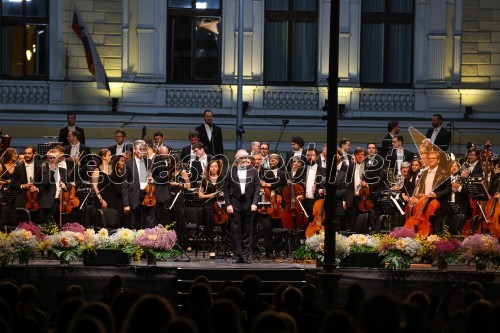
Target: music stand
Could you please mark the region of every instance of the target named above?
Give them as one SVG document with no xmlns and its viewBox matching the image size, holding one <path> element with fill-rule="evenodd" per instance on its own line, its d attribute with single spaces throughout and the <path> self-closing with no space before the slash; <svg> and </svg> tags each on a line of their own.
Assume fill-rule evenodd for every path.
<svg viewBox="0 0 500 333">
<path fill-rule="evenodd" d="M 467 190 L 471 198 L 476 201 L 486 201 L 490 198 L 489 197 L 488 193 L 482 182 L 468 182 L 464 185 Z"/>
<path fill-rule="evenodd" d="M 180 251 L 180 254 L 173 258 L 173 261 L 179 261 L 177 262 L 183 261 L 190 262 L 191 258 L 179 244 L 178 240 L 183 238 L 184 236 L 184 190 L 180 190 L 176 195 L 173 200 L 169 208 L 168 209 L 170 210 L 178 203 L 177 209 L 180 209 L 179 220 L 175 222 L 179 224 L 179 229 L 178 227 L 179 234 L 175 243 L 174 248 Z M 182 258 L 183 255 L 186 258 Z"/>
<path fill-rule="evenodd" d="M 460 211 L 460 206 L 455 202 L 448 201 L 450 202 L 448 202 L 451 212 L 454 214 L 458 214 L 462 213 Z"/>
</svg>

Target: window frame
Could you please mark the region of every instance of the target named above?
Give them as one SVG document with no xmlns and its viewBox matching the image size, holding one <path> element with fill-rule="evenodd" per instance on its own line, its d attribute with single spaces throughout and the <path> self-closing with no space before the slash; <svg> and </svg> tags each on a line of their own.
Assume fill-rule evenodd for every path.
<svg viewBox="0 0 500 333">
<path fill-rule="evenodd" d="M 27 16 L 27 9 L 26 0 L 22 0 L 22 16 L 3 16 L 3 6 L 0 6 L 0 46 L 3 46 L 3 28 L 9 26 L 45 26 L 45 31 L 47 35 L 45 45 L 45 58 L 44 65 L 46 74 L 40 75 L 30 75 L 26 74 L 27 68 L 28 67 L 26 58 L 23 53 L 23 76 L 15 76 L 4 74 L 1 69 L 3 60 L 0 52 L 0 78 L 4 79 L 27 80 L 48 80 L 50 71 L 49 65 L 50 63 L 50 24 L 49 26 L 50 18 L 50 0 L 45 0 L 46 4 L 46 11 L 47 15 L 44 17 Z M 23 48 L 26 50 L 28 48 L 25 29 L 23 29 L 22 38 L 23 36 Z"/>
<path fill-rule="evenodd" d="M 361 62 L 363 58 L 363 52 L 365 52 L 362 47 L 363 38 L 362 33 L 364 23 L 382 23 L 384 26 L 384 31 L 383 38 L 384 42 L 383 49 L 384 54 L 383 65 L 383 83 L 367 83 L 361 81 L 361 72 L 359 81 L 361 86 L 362 87 L 371 88 L 369 87 L 407 88 L 412 87 L 414 82 L 415 36 L 415 0 L 412 0 L 412 13 L 404 13 L 390 12 L 390 0 L 385 0 L 385 8 L 384 12 L 364 12 L 361 6 L 360 39 L 360 71 L 362 66 Z M 389 24 L 402 23 L 411 24 L 411 35 L 412 39 L 411 44 L 410 68 L 411 67 L 409 82 L 407 83 L 387 83 L 388 75 L 389 59 L 388 55 L 390 51 L 388 40 L 389 40 Z M 363 7 L 364 0 L 362 4 Z"/>
<path fill-rule="evenodd" d="M 288 10 L 266 10 L 264 6 L 264 41 L 266 37 L 265 26 L 268 21 L 275 22 L 288 22 L 287 49 L 287 81 L 274 81 L 266 79 L 266 69 L 265 67 L 266 51 L 264 48 L 264 59 L 263 80 L 264 84 L 280 86 L 284 85 L 297 86 L 316 86 L 318 79 L 318 70 L 319 34 L 319 1 L 316 0 L 316 11 L 295 11 L 292 9 L 294 0 L 288 0 Z M 316 23 L 315 35 L 316 39 L 316 47 L 314 59 L 314 77 L 312 81 L 291 81 L 292 74 L 293 54 L 293 37 L 294 21 L 304 21 Z"/>
</svg>

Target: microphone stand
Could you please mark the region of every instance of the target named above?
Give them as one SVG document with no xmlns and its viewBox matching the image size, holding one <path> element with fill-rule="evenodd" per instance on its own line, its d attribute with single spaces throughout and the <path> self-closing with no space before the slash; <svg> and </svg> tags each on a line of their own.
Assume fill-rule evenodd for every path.
<svg viewBox="0 0 500 333">
<path fill-rule="evenodd" d="M 450 144 L 448 150 L 451 154 L 453 151 L 453 145 L 454 127 L 454 122 L 453 120 L 448 123 L 447 127 L 449 127 L 450 131 Z"/>
<path fill-rule="evenodd" d="M 278 140 L 276 144 L 274 152 L 275 150 L 275 152 L 279 151 L 277 149 L 281 140 L 283 134 L 286 126 L 288 124 L 288 120 L 283 120 L 280 130 L 280 132 Z"/>
</svg>

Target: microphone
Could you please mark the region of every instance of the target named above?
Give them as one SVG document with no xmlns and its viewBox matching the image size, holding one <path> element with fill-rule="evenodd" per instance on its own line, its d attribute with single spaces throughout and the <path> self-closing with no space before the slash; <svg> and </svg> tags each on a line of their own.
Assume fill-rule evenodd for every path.
<svg viewBox="0 0 500 333">
<path fill-rule="evenodd" d="M 451 121 L 446 125 L 448 127 L 453 125 L 454 123 L 455 122 Z"/>
<path fill-rule="evenodd" d="M 289 122 L 289 120 L 287 119 L 283 120 L 282 123 L 283 125 L 287 125 Z"/>
</svg>

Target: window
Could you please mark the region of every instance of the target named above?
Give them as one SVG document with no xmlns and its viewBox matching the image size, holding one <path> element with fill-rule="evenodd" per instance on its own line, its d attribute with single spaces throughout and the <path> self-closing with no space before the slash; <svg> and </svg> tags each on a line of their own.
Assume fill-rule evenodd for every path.
<svg viewBox="0 0 500 333">
<path fill-rule="evenodd" d="M 264 52 L 264 80 L 268 83 L 312 83 L 316 81 L 317 53 L 318 10 L 317 1 L 313 0 L 265 0 Z"/>
<path fill-rule="evenodd" d="M 221 60 L 221 38 L 220 34 L 221 28 L 221 0 L 168 0 L 168 28 L 167 46 L 168 80 L 183 82 L 220 82 Z"/>
<path fill-rule="evenodd" d="M 361 84 L 376 85 L 410 85 L 412 81 L 414 12 L 414 0 L 363 0 L 362 5 L 360 78 Z"/>
<path fill-rule="evenodd" d="M 46 78 L 48 71 L 48 0 L 2 0 L 2 5 L 0 11 L 1 34 L 0 35 L 0 55 L 1 73 L 2 77 L 13 78 Z"/>
</svg>

